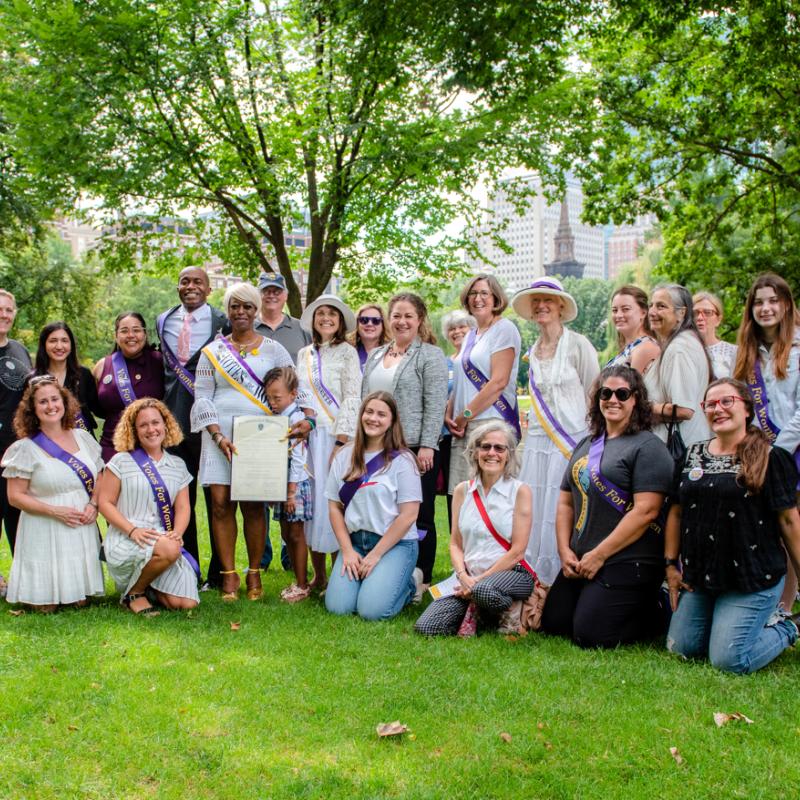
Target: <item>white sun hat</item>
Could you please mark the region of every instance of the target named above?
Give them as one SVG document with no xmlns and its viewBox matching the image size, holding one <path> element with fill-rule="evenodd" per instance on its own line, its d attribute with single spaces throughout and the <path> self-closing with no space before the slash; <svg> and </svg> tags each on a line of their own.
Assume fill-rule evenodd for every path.
<svg viewBox="0 0 800 800">
<path fill-rule="evenodd" d="M 335 308 L 341 312 L 344 318 L 345 326 L 348 333 L 355 330 L 356 326 L 356 320 L 353 312 L 338 296 L 331 294 L 323 294 L 318 297 L 311 303 L 307 305 L 302 314 L 300 320 L 302 327 L 309 331 L 313 331 L 313 321 L 314 315 L 317 309 L 322 306 L 329 306 Z"/>
<path fill-rule="evenodd" d="M 517 314 L 528 321 L 532 321 L 533 315 L 530 298 L 535 295 L 542 295 L 556 297 L 562 301 L 563 307 L 561 318 L 563 322 L 569 322 L 575 319 L 578 314 L 577 304 L 573 297 L 565 291 L 561 283 L 557 278 L 550 276 L 545 276 L 536 279 L 530 286 L 517 292 L 511 300 L 511 305 Z"/>
</svg>

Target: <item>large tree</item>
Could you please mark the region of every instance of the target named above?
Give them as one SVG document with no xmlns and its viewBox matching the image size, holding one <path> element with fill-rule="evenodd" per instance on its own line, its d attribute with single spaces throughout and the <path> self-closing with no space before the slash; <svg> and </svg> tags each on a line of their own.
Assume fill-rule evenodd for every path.
<svg viewBox="0 0 800 800">
<path fill-rule="evenodd" d="M 192 231 L 240 272 L 251 276 L 274 258 L 289 287 L 291 310 L 298 312 L 301 300 L 292 272 L 297 253 L 286 243 L 293 228 L 309 229 L 307 299 L 319 295 L 342 259 L 353 276 L 389 266 L 407 277 L 429 270 L 445 281 L 458 264 L 455 251 L 465 240 L 440 233 L 457 216 L 472 221 L 478 208 L 468 191 L 480 180 L 493 180 L 505 166 L 522 162 L 552 175 L 550 132 L 558 132 L 568 95 L 556 90 L 563 78 L 567 27 L 583 12 L 583 0 L 549 0 L 521 5 L 472 0 L 362 2 L 358 0 L 158 0 L 144 4 L 118 0 L 4 0 L 0 20 L 14 85 L 2 100 L 28 167 L 59 192 L 88 193 L 117 218 L 110 244 L 120 267 L 146 256 L 169 258 L 166 243 L 147 241 L 161 230 L 144 219 L 207 210 L 214 212 Z M 176 243 L 183 258 L 194 257 L 185 236 Z"/>
</svg>

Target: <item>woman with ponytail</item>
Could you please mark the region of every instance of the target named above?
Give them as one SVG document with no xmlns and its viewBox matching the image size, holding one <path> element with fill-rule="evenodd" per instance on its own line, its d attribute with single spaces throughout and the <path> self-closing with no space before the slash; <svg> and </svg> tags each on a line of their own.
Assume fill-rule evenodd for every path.
<svg viewBox="0 0 800 800">
<path fill-rule="evenodd" d="M 706 657 L 720 670 L 741 674 L 753 672 L 768 664 L 798 639 L 798 630 L 793 620 L 778 605 L 786 574 L 786 552 L 796 569 L 800 560 L 800 522 L 795 497 L 798 475 L 793 459 L 783 448 L 771 446 L 768 437 L 754 424 L 756 409 L 747 385 L 734 379 L 721 379 L 709 385 L 702 407 L 715 438 L 691 446 L 677 484 L 675 505 L 670 509 L 665 536 L 665 563 L 673 613 L 667 641 L 668 649 L 687 658 Z"/>
</svg>

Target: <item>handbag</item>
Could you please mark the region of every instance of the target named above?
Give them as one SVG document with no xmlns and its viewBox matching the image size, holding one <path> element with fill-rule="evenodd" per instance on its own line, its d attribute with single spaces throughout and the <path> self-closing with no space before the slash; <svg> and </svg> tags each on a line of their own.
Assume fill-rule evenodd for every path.
<svg viewBox="0 0 800 800">
<path fill-rule="evenodd" d="M 688 449 L 683 440 L 680 430 L 680 423 L 677 419 L 677 407 L 673 402 L 672 414 L 669 422 L 667 426 L 667 435 L 666 446 L 675 463 L 680 464 L 684 462 Z"/>
</svg>

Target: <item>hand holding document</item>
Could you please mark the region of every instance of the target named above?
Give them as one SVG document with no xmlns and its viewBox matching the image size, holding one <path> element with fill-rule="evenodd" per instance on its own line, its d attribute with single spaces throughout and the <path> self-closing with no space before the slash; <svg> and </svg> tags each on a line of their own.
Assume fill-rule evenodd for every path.
<svg viewBox="0 0 800 800">
<path fill-rule="evenodd" d="M 441 582 L 431 586 L 429 591 L 434 600 L 444 597 L 452 596 L 460 584 L 454 572 L 450 577 Z"/>
<path fill-rule="evenodd" d="M 234 418 L 232 439 L 236 450 L 232 457 L 231 482 L 231 501 L 246 501 L 283 502 L 287 496 L 288 466 L 288 418 L 283 416 L 255 416 L 239 416 Z"/>
</svg>

